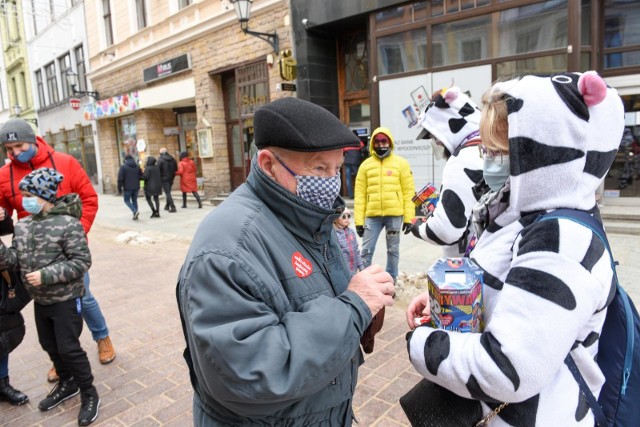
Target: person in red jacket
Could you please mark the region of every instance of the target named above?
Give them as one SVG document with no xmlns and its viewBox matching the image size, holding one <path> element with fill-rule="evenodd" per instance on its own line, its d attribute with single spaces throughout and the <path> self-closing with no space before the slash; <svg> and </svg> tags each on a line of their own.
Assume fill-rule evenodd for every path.
<svg viewBox="0 0 640 427">
<path fill-rule="evenodd" d="M 180 175 L 180 188 L 182 192 L 182 199 L 183 201 L 182 208 L 187 208 L 187 193 L 191 192 L 198 202 L 198 208 L 202 208 L 202 203 L 198 193 L 196 173 L 197 169 L 195 163 L 188 156 L 187 152 L 181 152 L 179 157 L 180 159 L 176 175 Z"/>
<path fill-rule="evenodd" d="M 43 138 L 36 136 L 30 125 L 24 120 L 16 118 L 8 121 L 0 129 L 0 140 L 10 161 L 0 169 L 0 217 L 0 221 L 12 216 L 15 209 L 19 219 L 29 215 L 22 206 L 22 196 L 18 186 L 21 179 L 33 170 L 43 167 L 50 167 L 60 172 L 65 178 L 60 184 L 57 195 L 62 196 L 69 193 L 78 193 L 82 203 L 82 215 L 80 219 L 86 234 L 88 235 L 98 210 L 98 196 L 87 174 L 79 162 L 71 155 L 55 151 Z M 100 362 L 105 365 L 115 359 L 115 352 L 109 336 L 109 330 L 99 305 L 89 288 L 90 278 L 87 271 L 84 276 L 85 294 L 82 299 L 82 311 L 83 317 L 97 344 Z M 54 368 L 49 371 L 48 378 L 49 382 L 56 382 L 58 378 Z"/>
</svg>

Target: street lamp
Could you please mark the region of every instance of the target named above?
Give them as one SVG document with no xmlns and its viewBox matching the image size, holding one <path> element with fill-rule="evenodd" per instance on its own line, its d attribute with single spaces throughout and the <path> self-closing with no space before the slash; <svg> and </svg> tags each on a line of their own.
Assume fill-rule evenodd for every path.
<svg viewBox="0 0 640 427">
<path fill-rule="evenodd" d="M 78 86 L 78 77 L 77 73 L 73 72 L 73 70 L 67 70 L 66 75 L 67 83 L 71 88 L 74 95 L 89 95 L 95 99 L 99 99 L 99 95 L 97 91 L 80 91 L 76 89 Z"/>
<path fill-rule="evenodd" d="M 279 41 L 277 33 L 264 33 L 252 31 L 248 29 L 248 22 L 250 18 L 250 13 L 253 0 L 229 0 L 234 6 L 242 31 L 246 34 L 252 35 L 265 41 L 271 45 L 276 55 L 278 51 Z"/>
<path fill-rule="evenodd" d="M 17 104 L 12 107 L 14 115 L 19 118 L 22 111 L 22 107 L 18 104 Z M 23 120 L 33 123 L 36 126 L 38 126 L 38 122 L 36 118 L 30 119 L 32 118 L 23 118 Z"/>
</svg>

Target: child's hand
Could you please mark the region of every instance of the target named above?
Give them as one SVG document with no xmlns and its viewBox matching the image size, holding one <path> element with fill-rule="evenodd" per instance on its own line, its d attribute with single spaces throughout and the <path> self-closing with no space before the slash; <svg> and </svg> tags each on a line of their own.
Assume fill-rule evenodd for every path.
<svg viewBox="0 0 640 427">
<path fill-rule="evenodd" d="M 39 286 L 42 284 L 41 279 L 41 272 L 39 269 L 38 271 L 27 273 L 25 276 L 27 280 L 28 283 L 33 286 Z"/>
</svg>

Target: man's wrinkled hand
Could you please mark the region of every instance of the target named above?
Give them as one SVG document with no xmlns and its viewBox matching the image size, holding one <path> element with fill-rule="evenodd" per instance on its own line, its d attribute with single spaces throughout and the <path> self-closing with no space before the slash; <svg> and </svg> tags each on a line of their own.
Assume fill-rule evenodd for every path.
<svg viewBox="0 0 640 427">
<path fill-rule="evenodd" d="M 376 315 L 383 307 L 393 305 L 393 296 L 395 292 L 393 279 L 390 274 L 385 271 L 378 265 L 372 265 L 354 275 L 349 284 L 347 290 L 354 292 L 362 299 L 371 311 L 372 317 Z"/>
<path fill-rule="evenodd" d="M 362 238 L 364 234 L 364 226 L 359 225 L 357 226 L 356 227 L 356 232 L 358 236 Z"/>
</svg>

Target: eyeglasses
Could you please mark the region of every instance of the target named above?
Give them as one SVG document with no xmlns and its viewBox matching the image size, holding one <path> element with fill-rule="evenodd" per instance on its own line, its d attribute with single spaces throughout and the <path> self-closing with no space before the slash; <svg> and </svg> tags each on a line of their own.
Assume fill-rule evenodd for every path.
<svg viewBox="0 0 640 427">
<path fill-rule="evenodd" d="M 349 219 L 351 218 L 351 214 L 349 213 L 344 213 L 339 217 L 342 219 Z"/>
<path fill-rule="evenodd" d="M 485 159 L 483 160 L 494 162 L 498 162 L 499 158 L 499 164 L 503 163 L 503 150 L 491 150 L 480 144 L 478 145 L 480 158 Z"/>
</svg>

